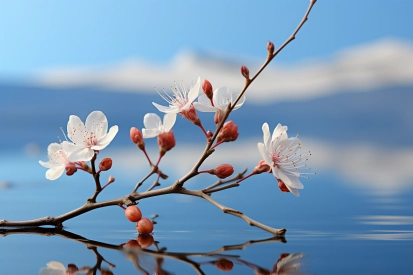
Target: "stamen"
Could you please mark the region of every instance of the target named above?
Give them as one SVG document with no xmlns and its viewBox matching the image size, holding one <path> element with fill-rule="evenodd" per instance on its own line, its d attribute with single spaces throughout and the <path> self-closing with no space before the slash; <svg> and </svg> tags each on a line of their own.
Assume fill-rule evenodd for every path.
<svg viewBox="0 0 413 275">
<path fill-rule="evenodd" d="M 66 141 L 68 141 L 68 140 L 61 126 L 60 129 L 61 130 Z M 58 138 L 60 138 L 59 136 Z M 60 142 L 61 142 L 61 141 L 60 140 Z"/>
</svg>

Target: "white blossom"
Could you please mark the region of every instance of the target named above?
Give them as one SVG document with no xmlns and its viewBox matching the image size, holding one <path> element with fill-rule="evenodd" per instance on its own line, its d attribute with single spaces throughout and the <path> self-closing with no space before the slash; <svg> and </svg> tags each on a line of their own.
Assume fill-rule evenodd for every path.
<svg viewBox="0 0 413 275">
<path fill-rule="evenodd" d="M 67 126 L 67 134 L 72 143 L 65 141 L 62 144 L 63 149 L 68 152 L 68 156 L 70 160 L 77 159 L 75 160 L 89 161 L 93 156 L 95 151 L 103 150 L 114 138 L 118 131 L 118 126 L 116 125 L 111 127 L 108 133 L 108 122 L 106 116 L 100 111 L 94 111 L 87 117 L 85 125 L 78 116 L 72 115 L 70 117 Z"/>
<path fill-rule="evenodd" d="M 170 106 L 163 106 L 153 102 L 153 105 L 160 111 L 166 113 L 173 113 L 177 114 L 189 109 L 196 98 L 198 97 L 200 89 L 200 79 L 198 76 L 196 83 L 188 91 L 181 82 L 179 86 L 176 82 L 175 85 L 171 87 L 173 93 L 174 94 L 170 95 L 164 91 L 164 95 L 158 92 L 161 96 Z"/>
<path fill-rule="evenodd" d="M 201 94 L 198 98 L 198 102 L 194 102 L 194 107 L 198 110 L 202 112 L 215 112 L 219 109 L 220 110 L 225 111 L 229 103 L 233 104 L 238 96 L 232 92 L 230 92 L 229 88 L 225 87 L 220 87 L 214 91 L 212 101 L 214 106 L 212 106 L 211 101 L 205 94 Z M 239 108 L 244 104 L 245 100 L 245 95 L 243 95 L 233 109 L 235 110 Z"/>
<path fill-rule="evenodd" d="M 273 175 L 284 183 L 288 190 L 296 196 L 299 196 L 299 189 L 305 188 L 298 178 L 303 174 L 307 174 L 300 171 L 300 168 L 306 167 L 306 162 L 310 153 L 308 152 L 301 153 L 301 142 L 297 137 L 289 138 L 287 134 L 288 127 L 280 124 L 275 128 L 271 138 L 268 124 L 264 123 L 262 127 L 264 143 L 258 143 L 258 149 L 264 161 L 271 167 Z"/>
<path fill-rule="evenodd" d="M 159 134 L 169 132 L 172 128 L 175 123 L 176 119 L 176 114 L 174 113 L 167 113 L 164 115 L 163 124 L 159 116 L 153 113 L 147 113 L 144 117 L 144 124 L 145 128 L 142 129 L 143 138 L 150 138 L 158 136 Z"/>
</svg>

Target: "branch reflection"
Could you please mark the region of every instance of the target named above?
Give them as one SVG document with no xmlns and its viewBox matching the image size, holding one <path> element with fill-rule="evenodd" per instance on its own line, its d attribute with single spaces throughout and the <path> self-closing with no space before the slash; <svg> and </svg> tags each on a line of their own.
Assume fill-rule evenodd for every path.
<svg viewBox="0 0 413 275">
<path fill-rule="evenodd" d="M 167 251 L 166 247 L 159 247 L 159 243 L 155 241 L 152 235 L 140 235 L 134 240 L 130 240 L 119 245 L 112 244 L 91 240 L 77 234 L 58 228 L 19 228 L 15 229 L 0 229 L 0 234 L 4 237 L 9 235 L 24 234 L 33 234 L 45 236 L 57 236 L 73 241 L 82 243 L 96 255 L 96 261 L 93 265 L 80 267 L 73 263 L 67 265 L 67 267 L 60 262 L 52 261 L 46 264 L 47 266 L 40 270 L 40 275 L 113 275 L 115 271 L 115 265 L 104 258 L 97 248 L 116 250 L 124 254 L 126 258 L 132 262 L 136 270 L 145 275 L 153 274 L 160 275 L 165 275 L 174 274 L 170 271 L 166 270 L 163 266 L 165 259 L 182 262 L 190 266 L 198 274 L 205 274 L 201 267 L 210 266 L 215 266 L 217 271 L 228 272 L 233 270 L 234 265 L 243 266 L 251 270 L 251 274 L 262 275 L 284 275 L 303 274 L 301 270 L 303 253 L 295 253 L 291 254 L 285 253 L 279 255 L 278 259 L 274 259 L 274 264 L 272 268 L 265 268 L 240 258 L 240 255 L 233 255 L 223 254 L 223 252 L 238 250 L 242 250 L 251 245 L 258 244 L 279 242 L 286 243 L 285 236 L 274 236 L 270 238 L 258 240 L 252 240 L 239 244 L 223 246 L 221 248 L 207 252 L 190 253 L 178 252 L 171 252 Z M 210 258 L 211 260 L 205 262 L 205 258 Z M 154 249 L 147 249 L 152 246 Z"/>
</svg>

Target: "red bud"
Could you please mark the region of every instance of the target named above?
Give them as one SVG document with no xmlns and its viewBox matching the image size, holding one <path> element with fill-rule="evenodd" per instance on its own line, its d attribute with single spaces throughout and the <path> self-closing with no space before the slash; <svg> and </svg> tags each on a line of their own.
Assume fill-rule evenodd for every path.
<svg viewBox="0 0 413 275">
<path fill-rule="evenodd" d="M 210 99 L 214 98 L 213 97 L 213 90 L 212 85 L 209 81 L 205 79 L 202 84 L 202 88 L 206 96 Z"/>
<path fill-rule="evenodd" d="M 160 154 L 163 155 L 174 147 L 176 143 L 173 132 L 172 131 L 168 131 L 170 132 L 167 132 L 159 134 L 158 139 L 158 143 L 160 150 Z"/>
<path fill-rule="evenodd" d="M 279 189 L 283 192 L 290 192 L 290 190 L 288 189 L 283 181 L 277 178 L 278 184 Z"/>
<path fill-rule="evenodd" d="M 228 164 L 221 164 L 216 168 L 210 171 L 210 173 L 215 175 L 219 178 L 223 179 L 228 177 L 232 175 L 234 171 L 234 170 L 232 166 Z"/>
<path fill-rule="evenodd" d="M 271 55 L 274 53 L 274 44 L 270 41 L 268 41 L 267 46 L 268 54 Z"/>
<path fill-rule="evenodd" d="M 77 170 L 77 168 L 75 164 L 73 163 L 69 163 L 65 166 L 66 174 L 66 175 L 70 176 L 74 174 Z"/>
<path fill-rule="evenodd" d="M 242 66 L 241 68 L 241 72 L 243 76 L 247 79 L 249 79 L 249 70 L 246 66 Z"/>
<path fill-rule="evenodd" d="M 227 121 L 223 126 L 219 133 L 217 137 L 217 142 L 221 142 L 222 141 L 226 142 L 235 141 L 237 138 L 239 134 L 238 133 L 238 126 L 232 121 Z"/>
<path fill-rule="evenodd" d="M 105 171 L 109 170 L 112 166 L 112 159 L 110 158 L 104 158 L 99 164 L 99 168 L 101 171 Z"/>
<path fill-rule="evenodd" d="M 265 172 L 271 172 L 271 167 L 263 160 L 261 160 L 254 169 L 253 171 L 255 174 L 259 174 Z"/>
<path fill-rule="evenodd" d="M 145 145 L 142 134 L 140 130 L 134 127 L 131 127 L 130 132 L 130 137 L 133 143 L 134 143 L 142 150 L 146 149 L 145 148 Z"/>
</svg>

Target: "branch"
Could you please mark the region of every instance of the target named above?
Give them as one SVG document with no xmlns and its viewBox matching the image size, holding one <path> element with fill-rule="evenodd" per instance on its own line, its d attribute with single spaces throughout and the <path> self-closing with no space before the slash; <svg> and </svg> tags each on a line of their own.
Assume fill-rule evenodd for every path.
<svg viewBox="0 0 413 275">
<path fill-rule="evenodd" d="M 278 53 L 293 40 L 294 40 L 296 35 L 301 28 L 308 19 L 308 16 L 313 6 L 316 2 L 316 0 L 310 0 L 309 6 L 303 18 L 295 30 L 292 34 L 277 51 L 267 57 L 267 58 L 263 65 L 251 79 L 247 79 L 244 87 L 241 91 L 236 99 L 233 104 L 229 104 L 223 118 L 221 122 L 217 125 L 216 130 L 211 138 L 207 140 L 207 143 L 204 151 L 198 161 L 192 169 L 183 177 L 176 183 L 182 186 L 188 180 L 196 175 L 199 168 L 206 159 L 213 152 L 210 152 L 212 145 L 219 133 L 230 114 L 238 102 L 244 94 L 248 88 L 267 66 Z"/>
</svg>

